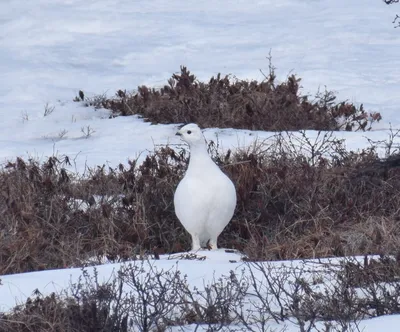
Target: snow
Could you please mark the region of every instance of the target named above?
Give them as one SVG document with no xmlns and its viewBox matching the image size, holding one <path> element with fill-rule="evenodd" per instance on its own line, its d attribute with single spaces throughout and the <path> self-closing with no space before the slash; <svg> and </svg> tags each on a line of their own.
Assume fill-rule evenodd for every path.
<svg viewBox="0 0 400 332">
<path fill-rule="evenodd" d="M 191 260 L 184 259 L 181 254 L 169 255 L 161 255 L 159 260 L 150 259 L 144 262 L 144 274 L 154 268 L 158 271 L 165 271 L 177 269 L 186 277 L 191 287 L 200 289 L 224 276 L 229 276 L 232 270 L 239 277 L 242 271 L 248 275 L 249 265 L 243 263 L 241 254 L 233 252 L 227 252 L 223 249 L 213 250 L 214 251 L 202 250 L 196 252 L 197 257 L 205 259 Z M 0 312 L 6 312 L 16 305 L 23 304 L 28 297 L 33 297 L 36 289 L 45 296 L 53 292 L 59 294 L 73 284 L 78 282 L 78 278 L 82 275 L 82 269 L 78 268 L 51 270 L 2 276 L 0 290 Z M 318 280 L 325 272 L 325 266 L 329 265 L 331 269 L 338 264 L 340 258 L 332 259 L 292 261 L 277 261 L 264 263 L 266 268 L 276 274 L 286 271 L 305 271 L 304 277 L 312 278 L 309 280 Z M 398 325 L 400 321 L 400 315 L 390 315 L 361 321 L 358 326 L 359 330 L 369 332 L 382 331 L 383 327 L 387 331 L 398 331 Z M 121 267 L 131 264 L 141 266 L 142 261 L 132 261 L 134 262 L 106 264 L 84 268 L 90 275 L 94 276 L 94 267 L 99 275 L 99 282 L 105 282 L 116 276 Z M 267 325 L 270 329 L 279 331 L 286 325 L 288 331 L 298 331 L 299 326 L 292 322 L 288 321 L 283 324 L 278 324 L 272 321 Z M 260 284 L 264 281 L 262 273 L 256 269 L 252 270 Z M 322 321 L 316 325 L 323 328 Z M 330 277 L 328 273 L 325 277 L 328 282 Z M 191 331 L 189 325 L 184 331 Z M 364 258 L 360 257 L 359 262 Z"/>
<path fill-rule="evenodd" d="M 0 297 L 0 311 L 6 311 L 18 304 L 24 303 L 27 298 L 32 295 L 33 289 L 39 289 L 44 294 L 48 294 L 52 292 L 58 292 L 77 281 L 82 272 L 80 268 L 73 268 L 69 269 L 44 271 L 2 276 L 1 278 Z M 203 261 L 197 260 L 191 260 L 181 261 L 180 255 L 168 256 L 161 256 L 160 260 L 150 262 L 155 264 L 157 268 L 166 270 L 172 268 L 178 262 L 180 269 L 183 274 L 187 274 L 192 286 L 202 287 L 204 281 L 211 281 L 213 277 L 218 277 L 222 275 L 229 275 L 229 271 L 242 265 L 242 263 L 230 263 L 229 260 L 235 260 L 240 261 L 240 256 L 237 254 L 226 254 L 224 250 L 219 249 L 213 252 L 209 252 L 197 251 L 199 256 L 207 255 L 207 260 Z M 121 263 L 99 265 L 96 267 L 103 281 L 108 280 L 112 274 L 120 269 Z M 88 267 L 87 269 L 91 274 L 94 267 Z M 140 265 L 140 262 L 135 263 Z"/>
<path fill-rule="evenodd" d="M 387 138 L 389 126 L 400 130 L 400 119 L 397 114 L 400 103 L 400 33 L 391 23 L 399 7 L 386 5 L 380 0 L 337 0 L 333 1 L 299 0 L 212 1 L 208 0 L 169 1 L 87 0 L 39 0 L 32 2 L 20 0 L 1 0 L 0 9 L 0 165 L 19 156 L 41 160 L 53 155 L 67 155 L 74 160 L 71 170 L 83 173 L 87 167 L 106 164 L 115 167 L 129 159 L 142 158 L 157 145 L 180 144 L 175 135 L 177 124 L 152 126 L 135 117 L 108 119 L 109 111 L 86 108 L 72 100 L 81 89 L 88 96 L 105 93 L 110 96 L 118 89 L 133 89 L 143 84 L 159 87 L 182 65 L 186 65 L 199 79 L 206 80 L 219 72 L 245 79 L 262 79 L 260 70 L 268 71 L 267 55 L 271 52 L 278 79 L 282 80 L 293 72 L 302 78 L 303 92 L 312 94 L 325 87 L 338 93 L 338 99 L 364 104 L 367 110 L 381 112 L 383 119 L 371 132 L 335 133 L 336 137 L 344 138 L 347 149 L 360 149 L 368 146 L 367 137 L 375 141 Z M 44 292 L 66 287 L 70 278 L 77 278 L 81 270 L 71 269 L 31 273 L 1 277 L 0 296 L 0 310 L 4 310 L 23 300 L 37 288 Z M 264 140 L 274 133 L 227 129 L 207 128 L 205 138 L 217 140 L 223 150 L 251 145 L 254 139 Z M 226 273 L 234 266 L 223 253 L 221 257 L 202 262 L 183 261 L 178 265 L 195 282 L 212 277 L 213 273 Z M 389 316 L 361 322 L 366 331 L 396 331 L 400 316 Z M 98 267 L 105 278 L 119 265 L 110 264 Z M 156 261 L 157 266 L 170 266 L 171 260 Z M 55 110 L 44 117 L 46 103 Z M 314 140 L 317 133 L 309 130 L 306 135 Z M 90 136 L 85 138 L 84 130 L 90 130 Z"/>
<path fill-rule="evenodd" d="M 219 72 L 247 79 L 262 79 L 259 69 L 267 71 L 268 63 L 266 58 L 271 50 L 278 76 L 282 81 L 289 73 L 297 73 L 303 80 L 304 92 L 313 94 L 321 87 L 337 91 L 339 99 L 365 104 L 367 110 L 380 111 L 384 120 L 373 128 L 378 129 L 400 126 L 396 113 L 400 100 L 398 91 L 400 61 L 398 54 L 400 35 L 392 25 L 395 6 L 386 6 L 378 0 L 336 1 L 332 3 L 308 0 L 256 1 L 249 5 L 243 1 L 214 3 L 208 0 L 198 1 L 138 1 L 133 4 L 128 1 L 60 1 L 42 0 L 31 5 L 21 0 L 5 0 L 0 3 L 0 46 L 0 70 L 2 77 L 0 88 L 0 113 L 2 120 L 0 127 L 0 163 L 19 156 L 43 159 L 54 154 L 66 155 L 76 159 L 76 170 L 83 172 L 86 165 L 108 164 L 113 167 L 159 144 L 179 143 L 172 135 L 176 128 L 168 125 L 162 130 L 131 118 L 107 119 L 107 112 L 84 108 L 72 101 L 81 88 L 87 96 L 105 93 L 112 96 L 117 89 L 134 89 L 139 85 L 161 86 L 184 64 L 201 79 L 208 79 Z M 351 148 L 367 141 L 362 137 L 375 134 L 346 134 Z M 225 149 L 237 145 L 237 136 L 232 141 L 220 135 Z M 55 108 L 54 112 L 44 118 L 44 107 L 48 103 Z M 95 132 L 86 140 L 80 129 L 88 127 Z M 242 140 L 244 135 L 240 130 L 234 133 Z"/>
</svg>

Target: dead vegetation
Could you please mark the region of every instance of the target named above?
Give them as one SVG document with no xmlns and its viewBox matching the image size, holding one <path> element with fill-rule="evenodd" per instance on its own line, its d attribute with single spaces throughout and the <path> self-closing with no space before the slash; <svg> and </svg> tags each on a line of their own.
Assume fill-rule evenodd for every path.
<svg viewBox="0 0 400 332">
<path fill-rule="evenodd" d="M 171 218 L 173 214 L 171 198 L 180 174 L 169 160 L 172 149 L 163 149 L 155 155 L 147 157 L 143 165 L 136 165 L 135 161 L 131 162 L 127 170 L 121 164 L 119 170 L 107 170 L 103 167 L 92 170 L 88 177 L 79 179 L 62 167 L 69 162 L 68 157 L 62 160 L 52 157 L 42 165 L 32 160 L 26 162 L 18 158 L 15 163 L 9 163 L 0 174 L 0 187 L 2 198 L 0 204 L 3 213 L 0 219 L 0 274 L 4 274 L 73 266 L 85 266 L 90 258 L 92 262 L 99 262 L 105 257 L 111 260 L 124 260 L 146 255 L 148 251 L 156 251 L 160 248 L 165 251 L 181 251 L 188 245 L 186 235 L 175 218 Z"/>
<path fill-rule="evenodd" d="M 292 322 L 302 331 L 357 331 L 360 319 L 400 313 L 399 258 L 400 154 L 393 141 L 399 133 L 392 133 L 387 141 L 371 142 L 371 147 L 359 152 L 347 152 L 342 141 L 334 138 L 331 133 L 318 132 L 315 138 L 308 137 L 303 129 L 333 130 L 368 130 L 381 116 L 346 102 L 336 103 L 334 94 L 327 91 L 312 99 L 300 94 L 300 80 L 293 75 L 278 85 L 272 66 L 264 82 L 248 82 L 218 75 L 207 83 L 200 82 L 183 66 L 179 75 L 174 75 L 160 91 L 141 86 L 134 95 L 121 90 L 113 100 L 102 96 L 88 99 L 81 90 L 76 100 L 89 106 L 111 108 L 113 116 L 138 114 L 155 123 L 196 122 L 205 127 L 218 126 L 279 131 L 302 129 L 298 133 L 280 132 L 264 142 L 255 142 L 251 147 L 222 153 L 218 148 L 218 142 L 209 142 L 209 153 L 236 185 L 238 202 L 234 217 L 219 239 L 219 246 L 239 250 L 246 254 L 247 274 L 233 271 L 199 290 L 191 287 L 178 270 L 158 271 L 144 259 L 151 257 L 157 260 L 162 253 L 182 253 L 190 248 L 190 238 L 176 218 L 173 208 L 173 193 L 188 164 L 188 150 L 165 146 L 148 155 L 142 164 L 134 160 L 115 169 L 102 166 L 89 170 L 84 177 L 68 171 L 69 157 L 51 157 L 44 164 L 18 158 L 0 171 L 0 275 L 67 267 L 84 267 L 102 262 L 137 260 L 123 268 L 106 282 L 100 283 L 96 270 L 91 274 L 84 270 L 81 279 L 62 294 L 43 295 L 37 292 L 24 304 L 0 315 L 0 331 L 112 331 L 116 332 L 184 330 L 189 325 L 209 331 L 229 331 L 234 324 L 236 331 L 270 331 L 270 323 Z M 293 268 L 278 271 L 273 263 L 260 263 L 260 260 L 277 260 L 376 254 L 381 258 L 365 257 L 364 262 L 349 260 L 335 264 L 319 263 L 325 271 Z M 377 145 L 386 147 L 386 159 L 377 158 Z M 188 253 L 184 259 L 205 259 Z"/>
<path fill-rule="evenodd" d="M 251 160 L 247 163 L 237 163 L 225 168 L 236 181 L 239 198 L 239 206 L 233 220 L 224 236 L 225 240 L 230 230 L 241 239 L 246 239 L 241 249 L 253 258 L 264 259 L 282 259 L 337 256 L 371 253 L 397 253 L 399 230 L 398 218 L 399 194 L 397 187 L 399 179 L 399 156 L 395 152 L 384 161 L 377 158 L 374 146 L 359 153 L 346 152 L 339 140 L 332 140 L 329 134 L 318 137 L 315 141 L 311 141 L 305 136 L 295 138 L 289 133 L 289 139 L 284 139 L 278 134 L 277 144 L 271 146 L 269 151 L 245 154 L 241 160 Z M 296 146 L 302 146 L 305 151 L 298 153 Z"/>
<path fill-rule="evenodd" d="M 377 158 L 374 146 L 359 153 L 347 152 L 343 146 L 343 142 L 322 133 L 312 140 L 300 131 L 300 135 L 280 133 L 265 142 L 259 142 L 248 148 L 232 152 L 221 153 L 214 142 L 209 142 L 210 152 L 214 159 L 232 179 L 237 188 L 238 202 L 234 218 L 219 238 L 219 247 L 238 249 L 246 253 L 250 260 L 274 260 L 367 254 L 399 254 L 400 163 L 400 157 L 392 143 L 385 142 L 389 154 L 384 160 Z M 26 161 L 19 159 L 7 165 L 0 173 L 0 240 L 0 274 L 4 274 L 93 264 L 106 258 L 112 261 L 132 259 L 165 253 L 181 252 L 190 249 L 190 239 L 175 216 L 173 206 L 173 193 L 187 166 L 188 154 L 186 150 L 176 150 L 164 147 L 147 156 L 142 165 L 133 160 L 126 166 L 121 165 L 116 169 L 108 169 L 104 166 L 92 170 L 83 178 L 66 171 L 67 158 L 51 158 L 41 165 L 32 160 Z"/>
<path fill-rule="evenodd" d="M 314 97 L 301 94 L 300 78 L 290 75 L 285 82 L 276 83 L 275 71 L 270 58 L 269 73 L 262 82 L 241 80 L 228 75 L 212 77 L 208 82 L 201 82 L 185 67 L 181 67 L 179 74 L 173 74 L 164 87 L 157 89 L 144 86 L 139 86 L 136 93 L 119 90 L 114 98 L 108 99 L 104 95 L 87 98 L 81 90 L 74 100 L 95 108 L 103 107 L 112 111 L 112 116 L 120 116 L 139 115 L 146 121 L 163 124 L 176 123 L 196 123 L 203 127 L 236 128 L 273 131 L 309 129 L 320 130 L 369 130 L 372 124 L 382 118 L 378 112 L 367 112 L 362 105 L 358 106 L 346 101 L 337 102 L 335 94 L 331 91 L 318 91 Z"/>
<path fill-rule="evenodd" d="M 61 293 L 44 296 L 37 291 L 22 305 L 17 306 L 11 312 L 0 314 L 0 332 L 55 331 L 65 332 L 98 331 L 126 332 L 131 331 L 185 331 L 189 330 L 218 331 L 285 331 L 288 323 L 302 332 L 315 331 L 361 331 L 359 324 L 362 319 L 400 313 L 400 262 L 391 256 L 365 257 L 363 261 L 352 259 L 314 261 L 282 265 L 269 262 L 256 262 L 246 263 L 242 272 L 231 270 L 229 274 L 210 281 L 201 289 L 191 286 L 186 278 L 176 267 L 169 270 L 157 269 L 151 261 L 139 261 L 123 266 L 105 281 L 101 282 L 96 269 L 83 269 L 81 278 Z"/>
<path fill-rule="evenodd" d="M 361 319 L 400 313 L 399 213 L 400 157 L 394 141 L 398 133 L 393 131 L 387 141 L 373 142 L 370 148 L 358 153 L 345 151 L 342 140 L 337 140 L 329 133 L 320 133 L 311 138 L 302 133 L 280 133 L 264 142 L 257 142 L 249 148 L 221 153 L 216 142 L 209 142 L 209 150 L 213 158 L 235 182 L 238 195 L 238 205 L 234 218 L 220 237 L 219 246 L 242 250 L 247 256 L 243 272 L 234 271 L 205 285 L 203 290 L 192 287 L 178 269 L 158 271 L 147 257 L 157 259 L 161 253 L 181 252 L 190 248 L 190 239 L 176 219 L 172 204 L 173 193 L 188 164 L 188 151 L 164 147 L 147 156 L 142 164 L 132 160 L 127 167 L 120 165 L 117 169 L 95 168 L 83 178 L 66 171 L 69 159 L 52 157 L 45 164 L 20 159 L 8 164 L 0 173 L 0 237 L 0 273 L 4 274 L 73 266 L 85 266 L 99 262 L 105 257 L 112 261 L 137 260 L 123 267 L 105 282 L 100 282 L 96 270 L 83 269 L 81 279 L 62 293 L 45 296 L 36 291 L 26 303 L 0 315 L 0 332 L 61 331 L 185 331 L 188 327 L 210 331 L 269 331 L 271 324 L 291 323 L 301 331 L 358 331 Z M 365 259 L 317 260 L 299 266 L 296 262 L 286 267 L 272 262 L 263 263 L 259 260 L 325 257 L 364 254 Z M 386 148 L 386 159 L 379 159 L 375 151 L 378 144 Z M 180 258 L 201 260 L 205 257 L 189 254 Z M 370 258 L 366 253 L 381 255 Z"/>
</svg>

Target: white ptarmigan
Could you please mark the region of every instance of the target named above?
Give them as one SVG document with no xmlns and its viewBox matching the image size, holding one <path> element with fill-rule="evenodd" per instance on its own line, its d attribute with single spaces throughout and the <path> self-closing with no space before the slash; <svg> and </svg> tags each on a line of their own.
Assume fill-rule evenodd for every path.
<svg viewBox="0 0 400 332">
<path fill-rule="evenodd" d="M 179 184 L 175 192 L 174 199 L 175 212 L 178 218 L 184 227 L 192 237 L 192 250 L 198 250 L 207 245 L 207 242 L 212 249 L 217 249 L 217 238 L 232 218 L 236 205 L 236 191 L 233 183 L 220 169 L 213 161 L 208 154 L 205 139 L 198 125 L 192 123 L 184 126 L 176 133 L 190 146 L 190 158 L 188 168 L 185 175 Z"/>
</svg>

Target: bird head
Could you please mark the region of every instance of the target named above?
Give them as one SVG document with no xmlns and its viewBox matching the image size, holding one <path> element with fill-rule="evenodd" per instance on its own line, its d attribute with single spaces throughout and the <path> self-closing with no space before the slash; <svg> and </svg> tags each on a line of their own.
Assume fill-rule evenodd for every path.
<svg viewBox="0 0 400 332">
<path fill-rule="evenodd" d="M 179 135 L 183 141 L 184 141 L 190 145 L 194 145 L 200 143 L 204 144 L 204 137 L 201 130 L 197 124 L 191 123 L 180 128 L 176 135 Z"/>
</svg>

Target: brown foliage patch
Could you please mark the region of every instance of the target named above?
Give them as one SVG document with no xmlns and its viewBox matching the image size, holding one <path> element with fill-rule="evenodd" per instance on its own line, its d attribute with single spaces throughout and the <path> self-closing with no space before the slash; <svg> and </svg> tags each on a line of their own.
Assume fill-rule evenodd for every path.
<svg viewBox="0 0 400 332">
<path fill-rule="evenodd" d="M 238 197 L 237 209 L 231 222 L 219 238 L 219 247 L 242 249 L 251 259 L 288 259 L 376 253 L 398 253 L 400 233 L 399 220 L 400 157 L 394 153 L 386 160 L 379 160 L 372 148 L 357 154 L 346 152 L 340 142 L 325 136 L 320 152 L 310 147 L 311 154 L 307 155 L 291 150 L 291 139 L 278 135 L 273 143 L 256 145 L 245 151 L 220 153 L 210 141 L 210 152 L 214 159 L 232 179 L 236 186 Z M 181 252 L 190 249 L 190 238 L 175 216 L 173 205 L 173 193 L 187 166 L 188 159 L 184 149 L 179 152 L 167 147 L 148 155 L 142 165 L 132 160 L 127 168 L 121 164 L 117 170 L 98 167 L 82 179 L 64 169 L 68 159 L 59 160 L 53 157 L 41 165 L 34 161 L 16 160 L 0 172 L 0 267 L 0 274 L 5 274 L 73 266 L 86 266 L 89 261 L 98 262 L 105 257 L 113 261 L 131 259 L 153 254 Z M 305 147 L 307 141 L 299 142 Z"/>
<path fill-rule="evenodd" d="M 373 148 L 358 154 L 344 152 L 339 141 L 327 143 L 333 148 L 331 157 L 330 161 L 318 155 L 313 159 L 298 155 L 289 156 L 283 151 L 271 150 L 269 156 L 264 153 L 257 156 L 252 154 L 240 156 L 250 162 L 235 164 L 226 168 L 236 184 L 239 198 L 238 208 L 234 218 L 222 237 L 227 240 L 226 247 L 235 246 L 227 236 L 237 234 L 236 246 L 242 239 L 246 239 L 239 248 L 245 251 L 252 259 L 281 259 L 322 257 L 365 254 L 366 253 L 397 253 L 400 233 L 399 214 L 400 195 L 397 188 L 400 183 L 399 155 L 394 155 L 385 161 L 378 159 Z"/>
<path fill-rule="evenodd" d="M 181 250 L 188 245 L 186 235 L 177 220 L 173 216 L 172 196 L 183 167 L 171 164 L 172 159 L 179 158 L 173 150 L 167 148 L 159 151 L 156 155 L 148 156 L 141 166 L 132 161 L 127 169 L 121 164 L 119 170 L 105 170 L 104 166 L 91 171 L 90 177 L 80 179 L 69 173 L 63 168 L 65 161 L 51 157 L 43 166 L 32 160 L 26 162 L 21 159 L 9 164 L 0 174 L 0 208 L 3 212 L 0 218 L 0 274 L 5 274 L 63 267 L 87 265 L 87 259 L 106 256 L 110 260 L 133 258 L 155 251 L 160 247 L 165 251 Z"/>
<path fill-rule="evenodd" d="M 113 116 L 139 115 L 148 122 L 165 124 L 176 123 L 196 123 L 203 127 L 236 128 L 271 131 L 308 129 L 323 130 L 369 130 L 372 123 L 381 119 L 381 115 L 377 113 L 369 113 L 365 111 L 362 105 L 358 107 L 348 102 L 336 102 L 336 97 L 332 91 L 318 92 L 312 101 L 309 96 L 300 94 L 300 83 L 301 79 L 292 74 L 283 83 L 277 83 L 274 69 L 270 64 L 270 74 L 261 82 L 235 79 L 228 75 L 223 77 L 219 74 L 206 82 L 201 82 L 185 67 L 181 67 L 180 74 L 174 74 L 163 88 L 156 89 L 145 86 L 139 86 L 136 93 L 119 90 L 114 98 L 108 99 L 104 96 L 98 96 L 91 99 L 86 99 L 82 91 L 75 101 L 84 101 L 87 106 L 101 107 L 112 110 Z"/>
</svg>

